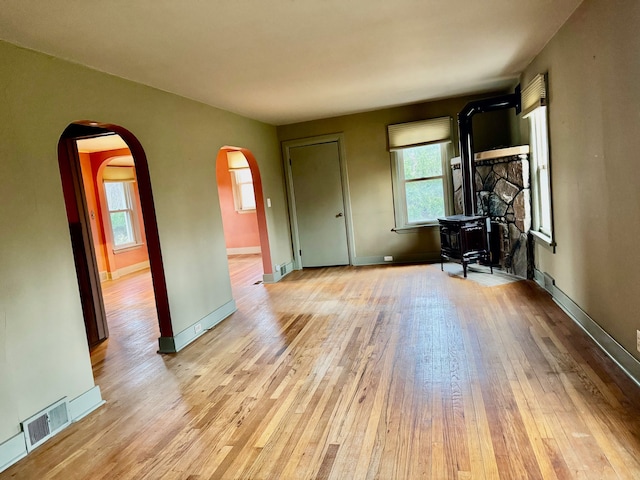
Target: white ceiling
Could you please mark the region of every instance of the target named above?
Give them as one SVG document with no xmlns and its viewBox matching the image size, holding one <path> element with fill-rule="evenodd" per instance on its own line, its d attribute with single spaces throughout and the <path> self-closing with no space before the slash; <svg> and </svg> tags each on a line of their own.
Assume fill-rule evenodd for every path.
<svg viewBox="0 0 640 480">
<path fill-rule="evenodd" d="M 120 136 L 114 133 L 115 134 L 104 135 L 76 140 L 78 151 L 82 153 L 90 153 L 113 150 L 125 148 L 129 147 Z"/>
<path fill-rule="evenodd" d="M 259 120 L 278 125 L 508 87 L 583 0 L 132 0 L 2 0 L 0 7 L 0 39 L 43 52 Z"/>
</svg>

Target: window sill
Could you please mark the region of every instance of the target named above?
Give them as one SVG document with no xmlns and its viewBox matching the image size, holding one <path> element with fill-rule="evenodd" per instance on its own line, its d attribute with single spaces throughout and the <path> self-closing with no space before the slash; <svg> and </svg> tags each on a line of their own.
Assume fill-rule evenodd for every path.
<svg viewBox="0 0 640 480">
<path fill-rule="evenodd" d="M 113 253 L 116 254 L 122 253 L 142 247 L 145 244 L 141 243 L 137 243 L 135 244 L 131 244 L 116 248 L 113 248 Z"/>
<path fill-rule="evenodd" d="M 402 227 L 398 227 L 391 229 L 391 231 L 399 234 L 412 233 L 416 233 L 420 231 L 425 228 L 431 228 L 440 226 L 437 221 L 433 223 L 424 224 L 418 225 L 414 225 Z"/>
<path fill-rule="evenodd" d="M 549 236 L 538 231 L 530 230 L 530 233 L 533 237 L 535 241 L 539 244 L 555 253 L 556 249 L 556 244 L 552 237 Z"/>
<path fill-rule="evenodd" d="M 256 213 L 256 209 L 245 209 L 247 210 L 236 209 L 236 213 L 241 214 L 245 214 Z"/>
</svg>

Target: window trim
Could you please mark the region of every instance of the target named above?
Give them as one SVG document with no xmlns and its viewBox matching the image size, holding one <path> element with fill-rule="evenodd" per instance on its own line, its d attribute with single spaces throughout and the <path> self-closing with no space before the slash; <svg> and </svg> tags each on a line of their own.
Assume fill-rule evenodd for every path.
<svg viewBox="0 0 640 480">
<path fill-rule="evenodd" d="M 142 245 L 139 221 L 139 212 L 135 201 L 134 188 L 135 180 L 109 180 L 105 179 L 102 184 L 113 183 L 121 183 L 124 185 L 125 199 L 128 209 L 111 210 L 109 205 L 108 196 L 106 190 L 106 186 L 103 186 L 105 193 L 105 203 L 107 214 L 107 219 L 111 235 L 112 249 L 113 253 L 119 253 Z M 128 213 L 133 237 L 133 242 L 129 242 L 125 244 L 115 245 L 115 236 L 111 219 L 111 213 L 125 212 Z"/>
<path fill-rule="evenodd" d="M 412 145 L 402 148 L 396 148 L 391 151 L 392 181 L 393 190 L 395 226 L 392 231 L 399 233 L 408 233 L 413 232 L 425 227 L 432 227 L 438 225 L 438 220 L 435 219 L 424 222 L 409 222 L 408 217 L 406 201 L 406 184 L 412 182 L 433 179 L 441 179 L 443 186 L 443 195 L 445 216 L 450 214 L 453 210 L 452 185 L 452 176 L 449 162 L 452 155 L 452 141 L 443 141 L 433 142 L 417 146 L 434 145 L 440 145 L 440 150 L 442 171 L 442 175 L 406 180 L 404 178 L 404 169 L 402 163 L 402 151 L 406 148 L 415 148 L 417 145 Z"/>
<path fill-rule="evenodd" d="M 549 133 L 548 110 L 546 105 L 540 105 L 522 117 L 528 121 L 529 141 L 531 150 L 530 157 L 531 190 L 532 198 L 532 226 L 530 231 L 536 241 L 546 247 L 555 251 L 556 244 L 554 236 L 553 207 L 552 194 L 550 142 Z M 540 176 L 540 169 L 546 170 L 546 180 L 544 186 Z M 548 206 L 544 213 L 542 204 L 544 195 L 546 195 Z M 541 157 L 543 162 L 542 169 L 539 164 Z M 547 217 L 548 226 L 545 222 L 545 212 Z"/>
<path fill-rule="evenodd" d="M 253 176 L 249 166 L 241 168 L 230 169 L 232 191 L 235 211 L 240 214 L 252 213 L 256 212 L 257 203 L 255 197 L 255 190 L 253 186 Z M 253 208 L 244 208 L 244 205 L 241 185 L 246 185 L 251 184 L 253 195 Z M 238 174 L 242 171 L 248 171 L 252 180 L 245 182 L 238 182 Z"/>
</svg>

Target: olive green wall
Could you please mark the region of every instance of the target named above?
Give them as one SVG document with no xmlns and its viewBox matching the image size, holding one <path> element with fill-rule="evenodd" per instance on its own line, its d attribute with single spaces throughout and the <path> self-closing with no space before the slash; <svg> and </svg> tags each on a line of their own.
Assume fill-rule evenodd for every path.
<svg viewBox="0 0 640 480">
<path fill-rule="evenodd" d="M 384 256 L 392 255 L 395 261 L 438 260 L 440 251 L 438 227 L 425 227 L 414 233 L 395 233 L 390 230 L 395 226 L 394 217 L 390 154 L 387 150 L 387 125 L 445 116 L 453 117 L 456 137 L 454 143 L 457 156 L 457 114 L 468 102 L 483 97 L 461 97 L 446 100 L 380 110 L 376 111 L 278 127 L 278 137 L 283 141 L 334 133 L 344 133 L 347 171 L 352 211 L 356 264 L 379 263 Z M 511 144 L 508 112 L 504 111 L 475 116 L 474 121 L 474 140 L 477 151 Z"/>
<path fill-rule="evenodd" d="M 640 3 L 636 0 L 586 0 L 524 72 L 523 86 L 537 73 L 549 72 L 549 108 L 553 213 L 557 248 L 555 253 L 539 245 L 535 247 L 536 268 L 554 277 L 557 286 L 631 354 L 640 359 L 636 346 L 636 330 L 640 329 L 640 260 L 637 246 L 640 235 L 640 162 L 637 157 L 640 150 L 640 61 Z"/>
<path fill-rule="evenodd" d="M 261 170 L 265 197 L 269 197 L 273 206 L 266 211 L 273 263 L 284 264 L 292 261 L 280 148 L 274 127 L 157 90 L 0 42 L 0 180 L 0 414 L 0 444 L 20 431 L 19 422 L 64 396 L 72 399 L 92 388 L 94 384 L 86 339 L 57 160 L 57 143 L 64 129 L 74 121 L 89 120 L 120 125 L 135 134 L 148 157 L 174 333 L 178 333 L 232 300 L 215 175 L 216 154 L 223 145 L 249 148 L 257 160 Z"/>
</svg>

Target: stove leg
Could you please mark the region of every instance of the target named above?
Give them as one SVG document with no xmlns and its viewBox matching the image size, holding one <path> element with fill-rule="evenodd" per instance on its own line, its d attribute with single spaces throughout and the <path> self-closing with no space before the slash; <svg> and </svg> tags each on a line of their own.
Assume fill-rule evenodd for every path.
<svg viewBox="0 0 640 480">
<path fill-rule="evenodd" d="M 467 264 L 466 262 L 462 262 L 463 268 L 464 278 L 467 278 Z"/>
</svg>

